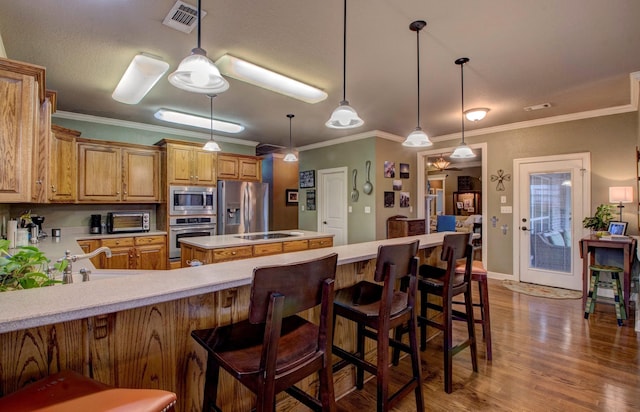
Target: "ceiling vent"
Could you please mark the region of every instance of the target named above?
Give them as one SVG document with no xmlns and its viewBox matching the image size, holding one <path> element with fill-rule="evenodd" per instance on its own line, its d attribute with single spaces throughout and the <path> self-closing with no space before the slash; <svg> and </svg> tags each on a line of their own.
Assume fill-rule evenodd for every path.
<svg viewBox="0 0 640 412">
<path fill-rule="evenodd" d="M 276 145 L 266 144 L 260 144 L 256 146 L 256 156 L 261 156 L 273 153 L 283 152 L 283 149 L 287 149 L 285 147 Z"/>
<path fill-rule="evenodd" d="M 193 29 L 197 27 L 197 7 L 178 0 L 163 20 L 163 24 L 179 31 L 186 33 L 191 33 Z M 201 19 L 207 15 L 206 11 L 202 10 Z"/>
<path fill-rule="evenodd" d="M 533 106 L 524 107 L 524 110 L 527 111 L 532 111 L 544 109 L 551 107 L 551 103 L 541 103 L 543 104 L 531 105 Z"/>
</svg>

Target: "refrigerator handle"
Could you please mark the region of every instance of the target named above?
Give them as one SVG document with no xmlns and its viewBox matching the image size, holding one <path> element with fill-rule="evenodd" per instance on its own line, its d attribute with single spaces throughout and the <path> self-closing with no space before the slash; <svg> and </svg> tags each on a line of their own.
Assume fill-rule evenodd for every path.
<svg viewBox="0 0 640 412">
<path fill-rule="evenodd" d="M 243 197 L 243 212 L 242 210 L 244 217 L 243 221 L 244 225 L 244 229 L 243 232 L 246 233 L 249 231 L 248 223 L 249 221 L 249 193 L 248 186 L 246 185 L 242 185 L 244 186 Z"/>
</svg>

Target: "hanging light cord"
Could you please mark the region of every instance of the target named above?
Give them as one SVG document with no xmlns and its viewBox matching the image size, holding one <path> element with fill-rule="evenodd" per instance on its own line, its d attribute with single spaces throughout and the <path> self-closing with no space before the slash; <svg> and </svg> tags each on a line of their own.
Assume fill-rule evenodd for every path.
<svg viewBox="0 0 640 412">
<path fill-rule="evenodd" d="M 213 99 L 218 95 L 212 94 L 214 95 L 209 95 L 210 101 L 210 140 L 213 140 Z"/>
<path fill-rule="evenodd" d="M 417 128 L 420 128 L 420 61 L 419 36 L 420 30 L 416 30 L 417 40 L 417 89 L 418 93 L 417 94 Z"/>
<path fill-rule="evenodd" d="M 461 121 L 462 139 L 462 143 L 464 143 L 464 128 L 465 124 L 464 117 L 464 85 L 463 68 L 465 63 L 464 62 L 460 64 L 461 72 Z"/>
<path fill-rule="evenodd" d="M 289 117 L 290 129 L 290 152 L 293 152 L 292 147 L 292 118 L 295 116 L 292 114 L 287 114 L 288 119 Z"/>
<path fill-rule="evenodd" d="M 346 31 L 347 23 L 346 25 L 347 15 L 347 0 L 344 0 L 344 4 L 343 27 L 343 99 L 341 100 L 346 101 L 346 48 L 347 38 Z"/>
<path fill-rule="evenodd" d="M 199 0 L 198 1 L 197 8 L 198 6 L 197 15 L 198 24 L 197 37 L 197 48 L 200 49 L 201 47 L 201 1 Z"/>
</svg>

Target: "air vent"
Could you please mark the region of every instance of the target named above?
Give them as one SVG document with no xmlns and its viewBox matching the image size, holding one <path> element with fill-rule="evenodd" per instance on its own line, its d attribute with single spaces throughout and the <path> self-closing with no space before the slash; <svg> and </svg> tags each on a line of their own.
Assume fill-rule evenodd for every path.
<svg viewBox="0 0 640 412">
<path fill-rule="evenodd" d="M 277 153 L 282 151 L 287 148 L 286 147 L 268 144 L 260 144 L 256 146 L 256 156 L 260 156 L 265 155 L 272 153 Z"/>
<path fill-rule="evenodd" d="M 541 103 L 543 104 L 534 105 L 526 107 L 524 107 L 524 110 L 527 111 L 532 111 L 544 109 L 551 107 L 551 103 Z"/>
<path fill-rule="evenodd" d="M 179 31 L 186 33 L 190 33 L 197 25 L 197 7 L 178 0 L 169 12 L 163 21 L 163 24 Z M 207 15 L 206 11 L 202 10 L 201 13 L 201 20 Z"/>
</svg>

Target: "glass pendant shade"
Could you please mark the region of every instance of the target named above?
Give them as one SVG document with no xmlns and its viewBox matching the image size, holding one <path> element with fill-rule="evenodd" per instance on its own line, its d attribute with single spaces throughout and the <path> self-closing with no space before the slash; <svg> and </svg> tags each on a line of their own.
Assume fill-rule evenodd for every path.
<svg viewBox="0 0 640 412">
<path fill-rule="evenodd" d="M 464 159 L 473 158 L 476 156 L 469 146 L 465 143 L 464 136 L 465 129 L 464 128 L 465 121 L 464 100 L 464 65 L 469 62 L 470 58 L 464 57 L 455 60 L 455 64 L 460 65 L 461 75 L 461 135 L 462 137 L 461 142 L 450 156 L 450 158 L 460 159 Z"/>
<path fill-rule="evenodd" d="M 209 140 L 203 147 L 202 149 L 206 151 L 216 152 L 221 151 L 221 149 L 217 142 L 216 142 L 213 140 Z"/>
<path fill-rule="evenodd" d="M 443 170 L 447 168 L 450 164 L 450 162 L 446 160 L 442 157 L 441 157 L 432 163 L 432 164 L 436 169 Z"/>
<path fill-rule="evenodd" d="M 331 117 L 325 124 L 328 128 L 345 129 L 358 127 L 364 124 L 364 121 L 360 118 L 355 110 L 350 106 L 348 101 L 342 100 L 339 105 L 332 113 Z"/>
<path fill-rule="evenodd" d="M 212 94 L 208 96 L 210 100 L 210 138 L 208 142 L 204 145 L 202 149 L 206 151 L 216 152 L 221 151 L 220 146 L 214 141 L 213 136 L 214 125 L 213 116 L 213 99 L 218 95 Z"/>
<path fill-rule="evenodd" d="M 469 146 L 464 142 L 461 142 L 460 144 L 454 151 L 450 156 L 452 158 L 473 158 L 476 156 Z"/>
<path fill-rule="evenodd" d="M 294 154 L 292 146 L 292 118 L 296 116 L 293 114 L 287 114 L 286 116 L 289 120 L 289 132 L 290 138 L 289 151 L 285 156 L 283 160 L 285 162 L 297 162 L 298 160 L 297 156 Z"/>
<path fill-rule="evenodd" d="M 192 49 L 191 55 L 183 59 L 176 71 L 170 74 L 168 78 L 169 82 L 176 87 L 187 91 L 206 94 L 219 93 L 226 91 L 229 87 L 228 83 L 221 75 L 214 63 L 206 57 L 206 52 L 200 48 Z"/>
<path fill-rule="evenodd" d="M 467 120 L 475 122 L 484 119 L 490 109 L 486 108 L 476 108 L 472 109 L 465 110 L 464 113 Z"/>
<path fill-rule="evenodd" d="M 290 152 L 286 154 L 283 160 L 283 161 L 288 162 L 297 162 L 298 160 L 296 156 L 293 152 Z"/>
<path fill-rule="evenodd" d="M 434 145 L 429 139 L 427 135 L 422 130 L 420 127 L 416 127 L 416 129 L 408 135 L 406 139 L 402 144 L 403 146 L 414 147 L 426 147 Z"/>
</svg>

